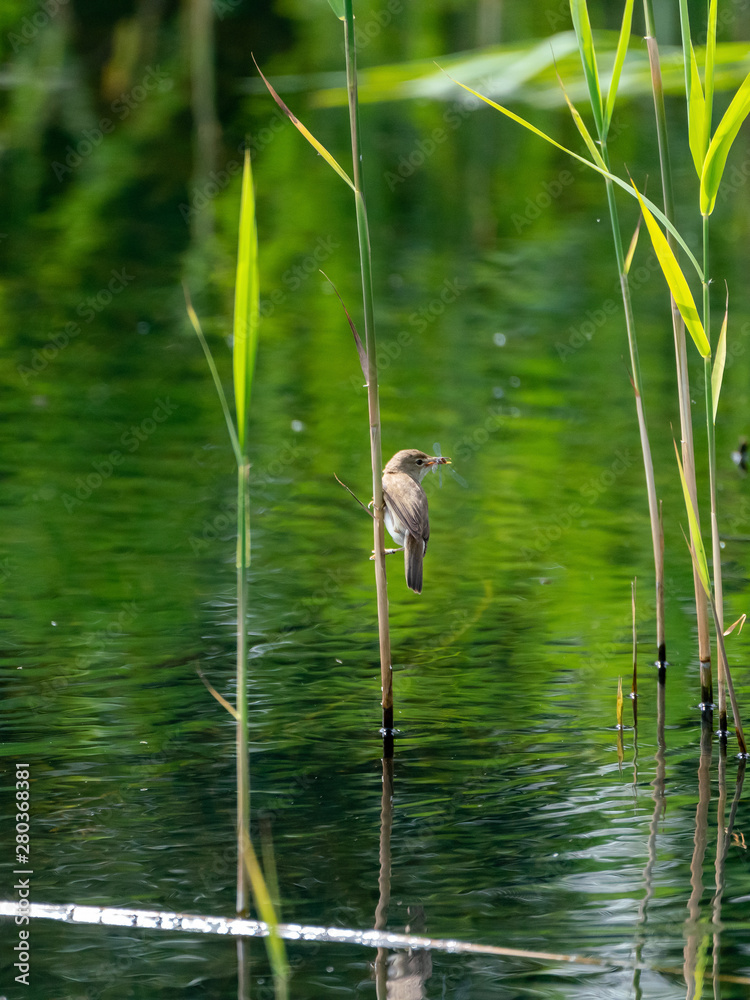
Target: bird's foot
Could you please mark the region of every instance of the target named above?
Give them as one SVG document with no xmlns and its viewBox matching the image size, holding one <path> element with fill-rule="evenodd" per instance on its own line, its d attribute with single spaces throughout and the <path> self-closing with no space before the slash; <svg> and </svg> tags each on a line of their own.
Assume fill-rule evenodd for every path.
<svg viewBox="0 0 750 1000">
<path fill-rule="evenodd" d="M 404 551 L 404 547 L 402 546 L 398 548 L 385 549 L 384 552 L 385 555 L 398 553 Z M 376 556 L 374 549 L 370 557 L 370 561 L 373 561 Z"/>
</svg>

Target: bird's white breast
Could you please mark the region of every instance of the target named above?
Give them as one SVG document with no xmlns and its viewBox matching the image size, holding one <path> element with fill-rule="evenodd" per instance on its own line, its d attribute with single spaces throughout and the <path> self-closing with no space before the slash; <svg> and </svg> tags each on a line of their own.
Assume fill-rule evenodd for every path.
<svg viewBox="0 0 750 1000">
<path fill-rule="evenodd" d="M 384 513 L 384 523 L 390 535 L 400 546 L 404 545 L 407 533 L 402 523 L 394 521 L 390 508 L 386 505 Z"/>
</svg>

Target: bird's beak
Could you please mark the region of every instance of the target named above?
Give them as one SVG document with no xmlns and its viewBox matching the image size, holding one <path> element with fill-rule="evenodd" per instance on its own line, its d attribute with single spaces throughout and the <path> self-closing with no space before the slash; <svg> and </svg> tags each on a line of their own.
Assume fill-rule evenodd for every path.
<svg viewBox="0 0 750 1000">
<path fill-rule="evenodd" d="M 432 459 L 425 463 L 426 465 L 451 464 L 451 459 L 444 457 L 440 456 Z"/>
</svg>

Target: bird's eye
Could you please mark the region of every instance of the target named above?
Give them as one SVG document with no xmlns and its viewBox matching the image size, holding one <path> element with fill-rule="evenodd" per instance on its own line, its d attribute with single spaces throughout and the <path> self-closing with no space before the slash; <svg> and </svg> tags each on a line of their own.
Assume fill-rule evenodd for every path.
<svg viewBox="0 0 750 1000">
<path fill-rule="evenodd" d="M 417 459 L 416 462 L 416 464 L 421 466 L 422 465 L 424 464 L 422 459 Z"/>
</svg>

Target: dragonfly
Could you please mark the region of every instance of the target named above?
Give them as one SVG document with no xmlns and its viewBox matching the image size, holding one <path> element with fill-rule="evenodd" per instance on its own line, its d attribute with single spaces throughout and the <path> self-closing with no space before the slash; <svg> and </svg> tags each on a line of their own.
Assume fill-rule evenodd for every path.
<svg viewBox="0 0 750 1000">
<path fill-rule="evenodd" d="M 456 472 L 455 467 L 451 464 L 448 470 L 451 474 L 463 488 L 469 488 L 468 482 Z M 442 457 L 440 443 L 436 441 L 433 445 L 433 454 L 437 457 Z M 438 474 L 440 488 L 442 488 L 442 475 L 443 465 L 438 465 L 436 470 Z"/>
</svg>

